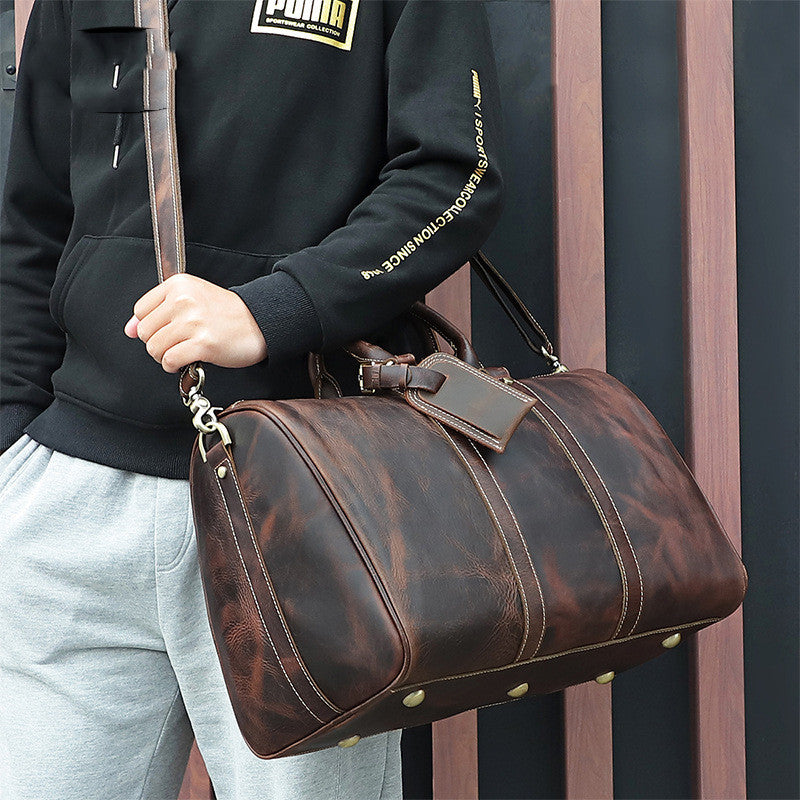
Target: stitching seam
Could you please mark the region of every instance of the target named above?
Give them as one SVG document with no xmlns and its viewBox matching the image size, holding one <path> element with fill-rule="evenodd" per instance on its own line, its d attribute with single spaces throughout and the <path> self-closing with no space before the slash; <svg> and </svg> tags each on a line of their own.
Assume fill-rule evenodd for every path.
<svg viewBox="0 0 800 800">
<path fill-rule="evenodd" d="M 175 133 L 171 116 L 166 109 L 163 113 L 168 114 L 168 135 L 169 143 L 170 185 L 173 203 L 173 214 L 176 254 L 177 258 L 181 260 L 182 252 L 180 234 L 182 223 L 178 216 L 178 209 L 180 205 L 180 199 L 178 191 L 178 179 L 175 166 L 176 150 Z M 169 107 L 170 98 L 174 95 L 172 55 L 168 55 L 170 62 L 164 74 L 166 101 Z M 164 29 L 165 21 L 161 14 L 161 33 L 168 49 L 168 31 Z M 177 271 L 185 271 L 184 264 L 179 263 L 175 265 Z"/>
<path fill-rule="evenodd" d="M 552 426 L 534 406 L 533 411 L 559 443 L 585 487 L 597 511 L 612 547 L 621 577 L 623 589 L 623 600 L 621 614 L 612 639 L 619 633 L 627 613 L 628 601 L 628 588 L 626 572 L 617 543 L 614 537 L 607 519 L 588 480 L 570 452 L 565 443 Z"/>
<path fill-rule="evenodd" d="M 455 340 L 449 337 L 438 323 L 430 321 L 415 310 L 412 310 L 408 312 L 419 319 L 431 329 L 436 332 L 452 347 L 455 352 L 458 349 Z"/>
<path fill-rule="evenodd" d="M 454 363 L 460 367 L 465 368 L 477 377 L 495 387 L 518 399 L 528 402 L 530 398 L 528 394 L 515 389 L 477 369 L 471 365 L 455 357 L 445 353 L 434 353 L 425 360 L 430 364 L 439 362 Z"/>
<path fill-rule="evenodd" d="M 161 574 L 166 574 L 174 570 L 182 561 L 192 539 L 192 533 L 193 521 L 191 508 L 187 516 L 187 521 L 184 530 L 184 536 L 178 551 L 169 563 L 157 570 Z"/>
<path fill-rule="evenodd" d="M 447 418 L 453 426 L 469 437 L 477 440 L 488 446 L 499 445 L 501 440 L 496 437 L 491 437 L 483 433 L 473 426 L 469 425 L 452 414 L 428 402 L 421 397 L 418 389 L 409 389 L 407 393 L 425 409 L 430 409 L 428 413 L 432 416 L 440 415 Z M 465 367 L 482 380 L 521 400 L 528 402 L 531 396 L 507 387 L 482 373 L 470 365 L 446 354 L 442 354 L 438 358 L 436 353 L 432 355 L 426 366 L 444 361 L 450 363 L 457 362 L 461 367 Z"/>
<path fill-rule="evenodd" d="M 559 420 L 579 447 L 603 486 L 615 512 L 626 539 L 633 555 L 640 583 L 640 600 L 638 613 L 634 622 L 627 634 L 631 634 L 638 623 L 643 609 L 644 595 L 644 590 L 643 579 L 637 556 L 626 528 L 612 496 L 602 476 L 597 468 L 586 452 L 578 439 L 573 432 L 556 411 L 549 406 L 545 400 L 539 397 L 539 401 Z"/>
<path fill-rule="evenodd" d="M 527 597 L 517 566 L 501 524 L 488 497 L 485 492 L 475 472 L 464 456 L 456 442 L 440 422 L 435 421 L 447 437 L 458 454 L 462 462 L 470 473 L 492 517 L 505 546 L 505 550 L 515 575 L 523 603 L 524 619 L 524 631 L 522 641 L 515 657 L 515 661 L 521 656 L 527 643 L 530 627 L 530 614 Z"/>
<path fill-rule="evenodd" d="M 475 428 L 467 426 L 465 423 L 450 413 L 428 403 L 420 398 L 417 389 L 410 389 L 409 394 L 415 393 L 414 398 L 424 407 L 426 406 L 432 410 L 428 413 L 430 417 L 439 422 L 438 415 L 445 417 L 453 427 L 455 427 L 469 437 L 474 437 L 488 446 L 498 444 L 499 440 L 490 438 L 480 432 Z"/>
<path fill-rule="evenodd" d="M 542 611 L 542 627 L 539 639 L 533 654 L 534 656 L 539 651 L 544 637 L 546 626 L 546 611 L 544 599 L 539 579 L 518 521 L 509 501 L 500 486 L 494 474 L 483 456 L 473 442 L 469 441 L 470 445 L 483 463 L 489 475 L 492 479 L 511 516 L 526 554 L 527 560 L 534 576 L 541 603 Z"/>
<path fill-rule="evenodd" d="M 18 466 L 14 470 L 11 475 L 0 488 L 0 493 L 5 494 L 6 490 L 14 484 L 24 470 L 24 468 L 38 448 L 39 443 L 30 437 L 31 441 L 26 443 L 26 446 L 30 446 L 30 451 Z M 8 465 L 15 464 L 15 460 L 11 460 Z M 19 452 L 24 452 L 24 448 Z"/>
<path fill-rule="evenodd" d="M 231 254 L 237 256 L 243 256 L 257 258 L 261 260 L 277 259 L 289 255 L 286 253 L 275 254 L 267 253 L 260 253 L 236 249 L 195 241 L 187 241 L 186 246 L 192 248 L 200 248 L 212 250 L 225 254 Z M 146 237 L 112 234 L 105 234 L 101 235 L 93 234 L 84 234 L 83 238 L 91 240 L 124 240 L 147 243 L 152 242 L 151 238 Z"/>
<path fill-rule="evenodd" d="M 66 278 L 60 290 L 55 303 L 55 309 L 57 320 L 64 324 L 65 307 L 69 291 L 78 273 L 91 252 L 93 254 L 97 246 L 95 242 L 94 248 L 89 247 L 92 243 L 87 235 L 86 240 L 81 251 L 77 256 L 76 260 L 69 269 L 69 273 Z M 75 245 L 67 256 L 67 260 L 74 254 L 80 244 L 80 240 Z M 66 265 L 62 263 L 62 269 Z"/>
<path fill-rule="evenodd" d="M 287 639 L 300 667 L 318 697 L 335 712 L 342 714 L 342 710 L 330 702 L 322 693 L 307 670 L 302 658 L 298 652 L 274 593 L 273 588 L 264 563 L 244 502 L 240 489 L 237 477 L 230 459 L 226 458 L 233 481 L 256 554 L 275 609 L 282 627 L 286 635 Z"/>
<path fill-rule="evenodd" d="M 295 449 L 306 465 L 342 523 L 368 572 L 400 639 L 403 649 L 403 663 L 393 681 L 405 676 L 411 663 L 410 657 L 411 647 L 408 636 L 387 585 L 386 581 L 376 568 L 375 563 L 351 520 L 347 515 L 339 497 L 322 474 L 321 470 L 303 444 L 285 422 L 273 411 L 258 405 L 241 408 L 261 414 L 271 420 Z"/>
<path fill-rule="evenodd" d="M 342 390 L 337 380 L 336 379 L 323 364 L 319 353 L 314 352 L 314 356 L 317 370 L 317 384 L 318 390 L 317 399 L 321 399 L 322 383 L 327 379 L 334 387 L 339 397 L 343 396 Z"/>
<path fill-rule="evenodd" d="M 321 399 L 322 376 L 322 370 L 320 364 L 320 357 L 318 353 L 314 353 L 314 358 L 316 369 L 316 378 L 314 382 L 315 397 L 318 399 Z"/>
<path fill-rule="evenodd" d="M 147 141 L 147 164 L 149 179 L 148 184 L 155 243 L 155 254 L 159 281 L 163 281 L 160 240 L 160 229 L 158 224 L 157 201 L 154 191 L 155 176 L 152 155 L 152 145 L 149 124 L 150 124 L 148 108 L 150 104 L 149 75 L 148 67 L 150 62 L 148 57 L 143 74 L 143 80 L 145 109 L 142 113 L 145 137 Z M 151 49 L 151 34 L 149 29 L 146 34 L 148 42 L 148 53 Z M 137 0 L 137 9 L 139 5 L 139 0 Z"/>
<path fill-rule="evenodd" d="M 228 519 L 232 534 L 232 538 L 237 550 L 241 564 L 253 598 L 264 631 L 275 655 L 276 660 L 290 687 L 305 709 L 319 722 L 323 724 L 326 723 L 310 709 L 298 692 L 283 665 L 265 622 L 261 610 L 256 594 L 253 587 L 236 537 L 235 530 L 230 514 L 228 505 L 221 484 L 215 472 L 214 477 L 219 489 L 220 494 Z"/>
<path fill-rule="evenodd" d="M 178 699 L 181 695 L 179 686 L 175 689 L 175 693 L 165 716 L 150 759 L 148 763 L 148 767 L 143 780 L 142 788 L 139 794 L 139 800 L 143 799 L 144 792 L 148 785 L 148 781 L 156 754 L 162 741 L 167 724 Z"/>
<path fill-rule="evenodd" d="M 432 350 L 431 355 L 439 350 L 438 344 L 432 327 L 428 326 L 428 324 L 424 322 L 424 327 L 421 336 L 423 338 L 431 345 Z M 419 319 L 423 319 L 420 315 L 412 311 L 412 315 L 417 317 Z"/>
</svg>

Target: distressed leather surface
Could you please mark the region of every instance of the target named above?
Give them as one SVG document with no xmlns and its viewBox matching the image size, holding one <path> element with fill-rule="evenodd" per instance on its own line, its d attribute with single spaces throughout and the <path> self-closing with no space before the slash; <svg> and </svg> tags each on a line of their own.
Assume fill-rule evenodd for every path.
<svg viewBox="0 0 800 800">
<path fill-rule="evenodd" d="M 604 372 L 583 369 L 515 381 L 513 387 L 537 400 L 500 453 L 413 409 L 398 393 L 319 399 L 237 401 L 218 415 L 231 434 L 233 445 L 214 444 L 204 464 L 195 445 L 192 457 L 192 498 L 209 618 L 238 720 L 251 749 L 266 759 L 333 747 L 342 739 L 425 723 L 477 707 L 512 701 L 505 692 L 526 681 L 531 695 L 556 691 L 610 670 L 622 671 L 666 652 L 660 642 L 676 630 L 687 635 L 732 613 L 742 602 L 748 582 L 743 564 L 688 468 L 656 420 L 632 392 Z M 426 691 L 424 703 L 408 709 L 401 698 L 420 687 Z"/>
</svg>

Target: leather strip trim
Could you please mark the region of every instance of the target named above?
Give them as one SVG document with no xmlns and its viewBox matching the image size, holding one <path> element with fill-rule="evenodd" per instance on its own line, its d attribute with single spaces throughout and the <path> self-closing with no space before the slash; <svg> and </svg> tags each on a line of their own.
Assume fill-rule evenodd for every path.
<svg viewBox="0 0 800 800">
<path fill-rule="evenodd" d="M 306 666 L 299 652 L 282 611 L 264 562 L 263 555 L 257 541 L 250 518 L 245 505 L 238 479 L 238 475 L 232 459 L 225 459 L 228 463 L 230 471 L 250 537 L 250 541 L 259 563 L 260 569 L 268 590 L 279 620 L 297 662 L 311 687 L 321 700 L 333 711 L 337 713 L 343 713 L 343 709 L 339 708 L 323 693 L 314 680 Z"/>
<path fill-rule="evenodd" d="M 569 460 L 573 468 L 583 484 L 591 501 L 597 512 L 612 548 L 620 575 L 622 590 L 622 605 L 619 619 L 612 638 L 617 637 L 621 630 L 628 609 L 628 586 L 626 570 L 613 532 L 601 505 L 587 477 L 576 461 L 568 446 L 540 411 L 535 408 L 532 410 L 553 436 Z"/>
<path fill-rule="evenodd" d="M 539 402 L 531 409 L 551 432 L 567 455 L 587 490 L 600 516 L 613 548 L 619 567 L 623 585 L 623 607 L 614 637 L 632 634 L 641 617 L 644 600 L 643 579 L 636 554 L 618 509 L 599 471 L 586 452 L 577 437 L 560 416 L 533 390 L 525 384 L 515 382 Z M 635 608 L 637 614 L 631 623 L 629 617 Z M 567 439 L 571 440 L 577 447 L 568 445 Z M 623 634 L 626 621 L 630 624 Z"/>
<path fill-rule="evenodd" d="M 621 552 L 625 554 L 628 550 L 633 560 L 636 572 L 637 582 L 632 584 L 631 589 L 632 599 L 632 605 L 636 603 L 636 596 L 638 592 L 638 607 L 637 614 L 631 626 L 624 635 L 632 634 L 641 617 L 644 601 L 644 591 L 643 578 L 637 556 L 623 520 L 612 495 L 598 469 L 585 450 L 577 437 L 556 411 L 544 400 L 540 396 L 539 400 L 544 408 L 554 415 L 554 416 L 568 432 L 570 436 L 579 447 L 581 452 L 590 465 L 592 469 L 603 488 L 603 494 L 607 497 L 613 511 L 609 516 L 609 521 L 617 521 L 624 537 L 624 542 L 619 538 L 619 530 L 617 536 Z M 630 562 L 628 568 L 630 572 Z"/>
<path fill-rule="evenodd" d="M 145 28 L 147 45 L 146 67 L 143 71 L 143 119 L 152 223 L 159 283 L 176 273 L 185 272 L 186 260 L 174 109 L 176 56 L 169 48 L 168 29 L 169 22 L 164 1 L 145 5 L 147 19 L 143 19 L 141 0 L 134 0 L 134 19 L 136 26 Z M 175 239 L 168 246 L 165 237 Z M 159 148 L 152 148 L 154 140 Z"/>
<path fill-rule="evenodd" d="M 160 228 L 157 211 L 157 201 L 155 189 L 155 175 L 149 112 L 146 110 L 142 112 L 146 149 L 145 147 L 149 180 L 148 181 L 152 226 L 154 234 L 155 253 L 158 277 L 159 283 L 164 280 L 161 256 Z M 149 74 L 146 69 L 143 74 L 143 97 L 145 108 L 149 107 Z M 148 52 L 151 48 L 150 43 L 150 31 L 147 31 L 148 43 Z"/>
<path fill-rule="evenodd" d="M 265 620 L 239 545 L 238 538 L 224 491 L 219 479 L 215 473 L 214 478 L 217 483 L 222 501 L 224 506 L 240 561 L 244 573 L 264 631 L 271 646 L 277 663 L 286 679 L 287 683 L 302 705 L 310 715 L 319 722 L 323 724 L 327 721 L 317 715 L 307 704 L 286 671 L 284 664 L 278 652 Z"/>
<path fill-rule="evenodd" d="M 539 596 L 542 612 L 541 632 L 533 652 L 530 656 L 535 656 L 538 652 L 543 641 L 546 628 L 546 607 L 540 581 L 531 557 L 528 547 L 513 509 L 491 468 L 484 458 L 478 447 L 470 439 L 469 444 L 478 456 L 485 467 L 486 471 L 492 480 L 510 515 L 519 540 L 522 544 L 527 562 L 531 569 Z"/>
<path fill-rule="evenodd" d="M 316 377 L 314 384 L 315 395 L 317 399 L 322 399 L 322 386 L 324 381 L 328 380 L 333 387 L 339 397 L 343 397 L 343 392 L 337 380 L 326 368 L 319 353 L 314 353 L 313 357 L 316 368 Z"/>
<path fill-rule="evenodd" d="M 514 574 L 522 603 L 524 618 L 524 632 L 514 662 L 518 662 L 526 656 L 528 649 L 528 641 L 535 642 L 535 653 L 539 648 L 545 632 L 545 613 L 544 602 L 537 576 L 529 557 L 526 560 L 527 550 L 523 542 L 524 553 L 520 548 L 521 532 L 519 537 L 506 535 L 504 526 L 510 529 L 515 523 L 509 518 L 510 506 L 505 502 L 505 507 L 501 510 L 494 506 L 505 501 L 504 497 L 489 484 L 484 485 L 477 473 L 478 469 L 485 474 L 489 468 L 482 469 L 479 461 L 468 451 L 462 448 L 445 427 L 438 420 L 432 419 L 447 439 L 468 471 L 486 506 L 503 543 L 505 551 Z M 529 603 L 525 584 L 538 590 L 541 605 L 533 609 Z M 539 631 L 538 636 L 530 637 L 531 627 Z M 521 568 L 517 559 L 531 569 Z M 522 571 L 527 573 L 527 580 L 523 582 Z M 499 490 L 493 475 L 489 474 L 498 490 Z M 481 457 L 480 462 L 487 464 Z M 532 573 L 533 582 L 529 577 Z"/>
</svg>

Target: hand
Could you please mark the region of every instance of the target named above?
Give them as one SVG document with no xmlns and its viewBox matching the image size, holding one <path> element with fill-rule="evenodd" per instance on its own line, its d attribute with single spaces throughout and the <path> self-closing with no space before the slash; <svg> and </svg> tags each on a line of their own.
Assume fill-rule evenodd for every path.
<svg viewBox="0 0 800 800">
<path fill-rule="evenodd" d="M 254 318 L 243 300 L 234 292 L 188 273 L 178 273 L 171 276 L 140 297 L 133 306 L 133 314 L 123 329 L 127 336 L 144 340 L 148 353 L 170 374 L 195 361 L 202 361 L 225 367 L 246 367 L 259 362 L 267 356 L 266 342 Z"/>
</svg>

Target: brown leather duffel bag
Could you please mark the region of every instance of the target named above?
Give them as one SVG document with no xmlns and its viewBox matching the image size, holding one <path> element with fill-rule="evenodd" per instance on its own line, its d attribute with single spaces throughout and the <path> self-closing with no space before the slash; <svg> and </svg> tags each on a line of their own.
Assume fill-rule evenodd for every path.
<svg viewBox="0 0 800 800">
<path fill-rule="evenodd" d="M 688 468 L 655 418 L 632 392 L 607 373 L 593 369 L 563 370 L 514 381 L 503 368 L 483 368 L 463 334 L 421 303 L 412 310 L 455 343 L 456 355 L 434 351 L 415 364 L 408 355 L 394 359 L 361 342 L 349 348 L 360 360 L 365 396 L 237 401 L 217 414 L 207 453 L 200 433 L 192 452 L 191 489 L 201 569 L 211 627 L 239 725 L 252 750 L 264 758 L 292 755 L 336 745 L 347 746 L 377 732 L 427 723 L 470 709 L 552 691 L 593 679 L 605 684 L 621 671 L 655 657 L 690 634 L 729 615 L 741 604 L 748 584 L 744 565 Z M 485 277 L 481 252 L 470 263 Z M 312 373 L 319 387 L 317 358 L 311 358 Z M 192 370 L 186 369 L 183 386 L 190 386 Z"/>
<path fill-rule="evenodd" d="M 484 367 L 463 332 L 421 302 L 408 311 L 430 351 L 418 363 L 414 354 L 395 355 L 363 341 L 346 348 L 358 359 L 362 394 L 341 397 L 319 354 L 309 354 L 309 372 L 317 396 L 286 400 L 246 399 L 215 409 L 203 394 L 204 371 L 197 361 L 181 370 L 180 391 L 199 432 L 191 453 L 191 500 L 208 615 L 227 687 L 243 737 L 259 757 L 274 758 L 356 743 L 360 737 L 435 721 L 463 711 L 554 691 L 592 679 L 602 682 L 675 646 L 685 637 L 733 613 L 743 601 L 748 579 L 742 561 L 682 458 L 652 414 L 630 390 L 604 371 L 563 368 L 543 330 L 480 250 L 469 261 L 532 348 L 548 360 L 552 372 L 515 381 L 504 367 Z M 141 0 L 142 25 L 149 28 L 147 149 L 156 251 L 162 280 L 184 266 L 173 103 L 174 54 L 167 49 L 165 0 Z M 452 345 L 453 355 L 439 350 L 436 333 Z"/>
</svg>

